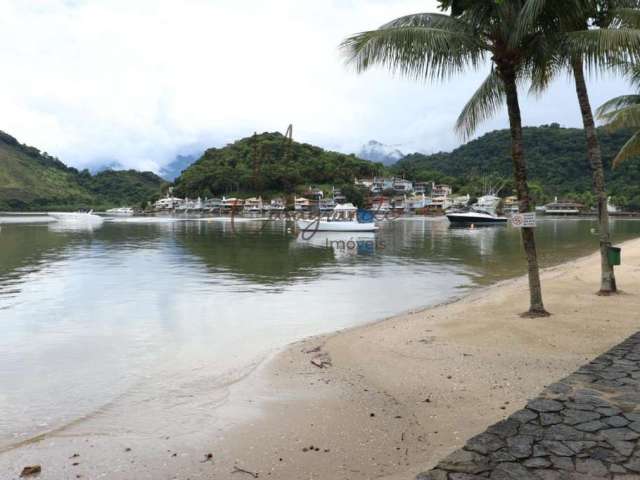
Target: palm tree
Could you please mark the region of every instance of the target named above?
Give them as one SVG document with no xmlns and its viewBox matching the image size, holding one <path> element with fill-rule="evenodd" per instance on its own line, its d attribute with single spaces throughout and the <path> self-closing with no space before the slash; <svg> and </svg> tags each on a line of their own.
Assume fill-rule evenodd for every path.
<svg viewBox="0 0 640 480">
<path fill-rule="evenodd" d="M 548 86 L 551 79 L 559 73 L 569 71 L 573 76 L 587 143 L 587 153 L 593 176 L 593 189 L 597 198 L 601 257 L 600 295 L 608 295 L 618 292 L 613 266 L 608 263 L 607 251 L 611 245 L 607 196 L 601 150 L 585 78 L 585 64 L 590 68 L 610 68 L 612 59 L 637 52 L 640 47 L 640 32 L 625 27 L 634 16 L 633 8 L 637 6 L 637 0 L 585 0 L 577 3 L 576 8 L 549 12 L 547 16 L 542 16 L 543 27 L 547 33 L 547 42 L 548 54 L 546 62 L 534 69 L 532 90 L 539 92 Z M 529 6 L 537 2 L 531 0 Z"/>
<path fill-rule="evenodd" d="M 527 27 L 539 13 L 524 15 L 526 0 L 452 0 L 439 0 L 443 9 L 452 8 L 452 16 L 430 13 L 415 14 L 399 18 L 375 30 L 363 32 L 346 39 L 341 46 L 347 55 L 348 63 L 355 65 L 357 71 L 362 72 L 375 65 L 382 65 L 393 72 L 416 79 L 442 79 L 487 65 L 487 60 L 491 60 L 490 72 L 464 108 L 456 124 L 457 131 L 468 137 L 475 131 L 480 122 L 492 115 L 506 102 L 510 126 L 514 179 L 521 212 L 528 212 L 532 209 L 527 181 L 527 167 L 523 150 L 522 125 L 517 83 L 530 75 L 533 65 L 541 61 L 538 57 L 543 50 L 540 43 L 545 39 L 536 28 Z M 548 316 L 543 303 L 535 239 L 534 228 L 523 228 L 521 234 L 528 265 L 530 305 L 526 316 Z"/>
<path fill-rule="evenodd" d="M 619 68 L 624 72 L 629 79 L 632 85 L 639 93 L 619 96 L 608 101 L 597 109 L 597 113 L 598 117 L 605 122 L 607 128 L 611 130 L 626 129 L 632 129 L 636 130 L 613 160 L 613 168 L 617 168 L 622 162 L 634 157 L 640 156 L 640 63 L 632 61 L 625 61 L 618 64 Z"/>
</svg>

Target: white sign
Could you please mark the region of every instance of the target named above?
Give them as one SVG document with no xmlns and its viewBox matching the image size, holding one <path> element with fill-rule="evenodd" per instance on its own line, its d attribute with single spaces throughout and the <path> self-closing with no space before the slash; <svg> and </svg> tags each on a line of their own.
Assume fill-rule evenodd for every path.
<svg viewBox="0 0 640 480">
<path fill-rule="evenodd" d="M 511 220 L 511 225 L 516 228 L 532 228 L 536 227 L 536 214 L 533 212 L 526 213 L 520 213 L 512 215 Z"/>
</svg>

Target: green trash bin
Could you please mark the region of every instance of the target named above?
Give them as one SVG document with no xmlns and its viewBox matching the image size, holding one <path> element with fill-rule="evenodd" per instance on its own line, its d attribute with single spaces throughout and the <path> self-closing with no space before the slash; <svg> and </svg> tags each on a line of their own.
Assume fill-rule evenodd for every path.
<svg viewBox="0 0 640 480">
<path fill-rule="evenodd" d="M 609 247 L 607 253 L 609 265 L 614 266 L 621 265 L 621 248 L 617 247 Z"/>
</svg>

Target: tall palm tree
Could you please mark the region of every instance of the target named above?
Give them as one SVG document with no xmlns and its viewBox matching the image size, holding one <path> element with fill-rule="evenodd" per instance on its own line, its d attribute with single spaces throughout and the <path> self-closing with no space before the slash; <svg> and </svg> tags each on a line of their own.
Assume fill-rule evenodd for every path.
<svg viewBox="0 0 640 480">
<path fill-rule="evenodd" d="M 587 154 L 592 171 L 594 192 L 597 198 L 600 242 L 601 273 L 599 294 L 608 295 L 618 292 L 613 266 L 609 264 L 607 252 L 611 244 L 607 196 L 601 150 L 585 78 L 585 65 L 592 69 L 610 69 L 612 59 L 637 52 L 640 48 L 640 32 L 634 29 L 626 28 L 634 15 L 633 8 L 638 5 L 638 0 L 584 0 L 577 3 L 574 8 L 551 11 L 540 18 L 546 31 L 548 52 L 547 61 L 534 69 L 532 90 L 542 91 L 556 74 L 569 71 L 573 76 L 587 143 Z M 528 7 L 534 9 L 536 4 L 538 9 L 545 0 L 529 0 Z"/>
<path fill-rule="evenodd" d="M 526 0 L 439 0 L 442 8 L 452 8 L 452 15 L 426 13 L 410 15 L 396 19 L 375 30 L 363 32 L 346 39 L 341 46 L 348 56 L 348 60 L 360 73 L 375 65 L 382 65 L 393 72 L 416 79 L 442 79 L 487 65 L 490 59 L 490 72 L 464 108 L 455 127 L 466 136 L 470 136 L 481 122 L 496 112 L 506 101 L 511 133 L 511 152 L 515 184 L 521 212 L 528 212 L 532 208 L 527 181 L 527 167 L 523 149 L 522 126 L 517 84 L 529 75 L 542 49 L 540 44 L 544 39 L 537 29 L 526 25 L 536 25 L 530 20 L 537 15 L 524 15 Z M 535 239 L 534 228 L 523 228 L 521 234 L 528 265 L 530 304 L 525 316 L 548 316 L 543 303 Z"/>
<path fill-rule="evenodd" d="M 598 117 L 605 122 L 608 129 L 617 130 L 622 128 L 635 130 L 635 132 L 622 148 L 613 161 L 613 168 L 617 168 L 622 162 L 632 158 L 640 156 L 640 64 L 636 61 L 628 61 L 619 63 L 619 67 L 625 72 L 631 83 L 638 93 L 634 94 L 624 95 L 613 98 L 598 108 L 597 113 Z"/>
</svg>

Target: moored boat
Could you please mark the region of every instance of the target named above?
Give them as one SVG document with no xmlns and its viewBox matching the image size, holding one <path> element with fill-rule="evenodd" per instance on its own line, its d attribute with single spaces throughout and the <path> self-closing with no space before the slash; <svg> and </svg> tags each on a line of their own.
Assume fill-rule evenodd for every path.
<svg viewBox="0 0 640 480">
<path fill-rule="evenodd" d="M 506 217 L 499 216 L 493 213 L 474 210 L 475 211 L 461 212 L 452 212 L 445 214 L 450 222 L 456 224 L 472 225 L 483 224 L 502 224 L 508 222 Z"/>
<path fill-rule="evenodd" d="M 465 225 L 478 225 L 503 224 L 507 224 L 507 218 L 497 214 L 497 208 L 500 203 L 501 199 L 494 195 L 486 195 L 479 198 L 477 203 L 472 206 L 468 209 L 456 211 L 450 211 L 446 213 L 446 217 L 452 224 Z"/>
<path fill-rule="evenodd" d="M 106 211 L 106 214 L 110 215 L 119 216 L 131 216 L 134 214 L 134 210 L 132 208 L 128 207 L 121 207 L 119 208 L 113 208 Z"/>
<path fill-rule="evenodd" d="M 312 232 L 320 231 L 327 232 L 372 232 L 378 229 L 374 222 L 361 223 L 357 221 L 324 219 L 317 218 L 305 220 L 301 219 L 296 221 L 296 226 L 303 231 Z"/>
</svg>

